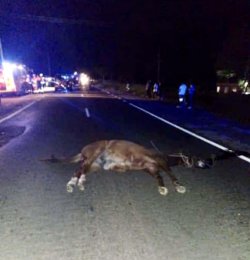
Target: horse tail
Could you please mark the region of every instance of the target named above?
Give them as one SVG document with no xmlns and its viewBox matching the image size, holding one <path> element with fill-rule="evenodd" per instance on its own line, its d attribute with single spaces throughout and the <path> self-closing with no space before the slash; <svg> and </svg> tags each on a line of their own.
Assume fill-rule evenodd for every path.
<svg viewBox="0 0 250 260">
<path fill-rule="evenodd" d="M 40 161 L 48 162 L 53 163 L 77 163 L 83 161 L 84 159 L 81 153 L 79 153 L 71 157 L 67 158 L 58 158 L 53 155 L 51 155 L 51 158 L 40 159 Z"/>
</svg>

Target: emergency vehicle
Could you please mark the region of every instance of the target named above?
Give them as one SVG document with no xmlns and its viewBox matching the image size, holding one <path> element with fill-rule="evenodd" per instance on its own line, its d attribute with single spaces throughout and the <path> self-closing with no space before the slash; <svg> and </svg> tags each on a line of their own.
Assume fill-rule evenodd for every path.
<svg viewBox="0 0 250 260">
<path fill-rule="evenodd" d="M 11 93 L 16 94 L 18 95 L 27 93 L 32 91 L 32 86 L 29 82 L 29 76 L 27 68 L 23 65 L 19 65 L 5 62 L 2 64 L 2 68 L 0 68 L 0 94 L 5 94 Z"/>
</svg>

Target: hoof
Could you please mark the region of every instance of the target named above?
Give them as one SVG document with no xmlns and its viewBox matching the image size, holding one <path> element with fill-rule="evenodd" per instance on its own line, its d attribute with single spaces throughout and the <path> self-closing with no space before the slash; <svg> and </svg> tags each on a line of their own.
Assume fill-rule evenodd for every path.
<svg viewBox="0 0 250 260">
<path fill-rule="evenodd" d="M 73 191 L 73 186 L 72 185 L 68 185 L 66 186 L 67 190 L 68 193 L 72 193 Z"/>
<path fill-rule="evenodd" d="M 166 196 L 168 192 L 168 189 L 165 187 L 158 187 L 158 190 L 161 195 Z"/>
<path fill-rule="evenodd" d="M 78 178 L 76 177 L 72 177 L 70 181 L 68 182 L 66 188 L 67 186 L 67 192 L 72 193 L 75 185 L 77 184 L 78 180 Z"/>
<path fill-rule="evenodd" d="M 84 185 L 78 185 L 78 187 L 80 191 L 84 191 L 85 188 Z"/>
<path fill-rule="evenodd" d="M 179 193 L 185 193 L 186 192 L 186 188 L 183 186 L 180 185 L 176 186 L 176 191 Z"/>
</svg>

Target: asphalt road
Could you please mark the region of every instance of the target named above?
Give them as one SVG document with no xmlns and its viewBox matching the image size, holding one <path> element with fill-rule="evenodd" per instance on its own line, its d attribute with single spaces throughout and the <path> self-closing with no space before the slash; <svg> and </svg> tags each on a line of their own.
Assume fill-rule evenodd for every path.
<svg viewBox="0 0 250 260">
<path fill-rule="evenodd" d="M 205 157 L 211 154 L 220 152 L 216 148 L 165 124 L 130 106 L 121 100 L 99 93 L 68 95 L 67 94 L 47 95 L 22 112 L 1 124 L 1 129 L 19 129 L 17 136 L 0 148 L 0 242 L 0 259 L 22 260 L 53 259 L 95 259 L 120 259 L 124 260 L 153 259 L 161 260 L 207 259 L 248 260 L 250 255 L 250 189 L 249 164 L 236 158 L 220 162 L 211 170 L 196 170 L 178 167 L 174 168 L 174 173 L 187 188 L 187 192 L 183 194 L 176 193 L 166 177 L 165 180 L 170 192 L 166 197 L 158 194 L 156 182 L 144 172 L 132 172 L 124 174 L 109 172 L 100 172 L 89 175 L 84 193 L 77 190 L 72 194 L 66 193 L 66 185 L 78 165 L 53 165 L 39 161 L 40 158 L 48 157 L 52 154 L 59 156 L 68 156 L 78 153 L 83 145 L 100 139 L 127 139 L 150 147 L 152 140 L 162 152 L 169 153 L 181 151 Z"/>
</svg>

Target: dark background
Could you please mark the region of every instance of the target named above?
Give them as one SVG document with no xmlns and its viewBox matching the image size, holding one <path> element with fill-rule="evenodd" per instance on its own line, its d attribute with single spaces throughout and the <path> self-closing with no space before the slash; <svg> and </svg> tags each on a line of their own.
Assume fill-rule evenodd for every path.
<svg viewBox="0 0 250 260">
<path fill-rule="evenodd" d="M 22 62 L 39 72 L 49 73 L 49 66 L 52 74 L 59 73 L 70 73 L 74 70 L 79 69 L 86 70 L 97 76 L 104 76 L 108 78 L 144 83 L 149 79 L 156 80 L 158 76 L 158 64 L 160 64 L 160 80 L 166 84 L 171 86 L 190 79 L 205 88 L 215 87 L 216 69 L 234 69 L 239 75 L 244 74 L 249 56 L 249 1 L 182 1 L 178 0 L 172 1 L 129 0 L 125 1 L 104 0 L 92 1 L 83 0 L 63 1 L 26 1 L 20 0 L 14 1 L 0 0 L 0 36 L 2 40 L 5 59 Z"/>
</svg>

